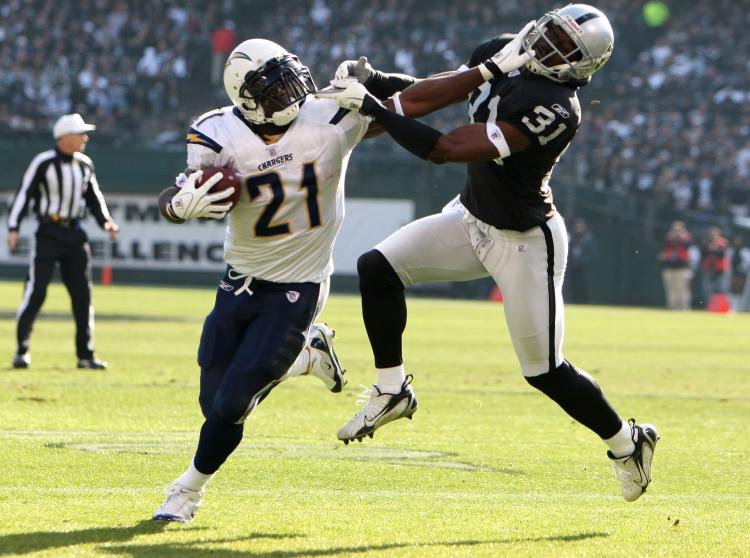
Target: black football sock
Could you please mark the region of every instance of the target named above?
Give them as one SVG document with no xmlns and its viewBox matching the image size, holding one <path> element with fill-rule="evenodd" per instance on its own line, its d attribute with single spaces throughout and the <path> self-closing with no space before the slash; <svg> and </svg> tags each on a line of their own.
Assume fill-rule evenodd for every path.
<svg viewBox="0 0 750 558">
<path fill-rule="evenodd" d="M 403 362 L 402 353 L 402 335 L 406 325 L 407 313 L 403 284 L 391 265 L 382 253 L 377 250 L 372 250 L 359 257 L 357 264 L 360 284 L 363 318 L 377 368 L 387 368 L 399 366 Z"/>
<path fill-rule="evenodd" d="M 561 406 L 564 411 L 577 421 L 595 432 L 603 439 L 611 438 L 619 432 L 623 424 L 622 420 L 610 404 L 593 378 L 565 360 L 561 365 L 551 372 L 532 377 L 526 377 L 527 382 L 545 394 Z"/>
<path fill-rule="evenodd" d="M 218 414 L 213 413 L 208 416 L 201 429 L 199 441 L 194 460 L 194 466 L 200 472 L 208 475 L 216 472 L 241 442 L 243 436 L 244 424 L 233 424 L 221 419 Z"/>
</svg>

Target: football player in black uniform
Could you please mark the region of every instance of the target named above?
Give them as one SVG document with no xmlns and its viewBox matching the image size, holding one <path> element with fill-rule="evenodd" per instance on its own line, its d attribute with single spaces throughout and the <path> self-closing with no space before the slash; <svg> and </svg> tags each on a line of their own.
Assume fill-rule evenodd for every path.
<svg viewBox="0 0 750 558">
<path fill-rule="evenodd" d="M 363 59 L 341 63 L 332 90 L 318 93 L 369 116 L 407 150 L 434 163 L 467 162 L 467 180 L 463 192 L 440 213 L 409 224 L 360 257 L 358 263 L 364 320 L 375 358 L 377 381 L 366 406 L 337 433 L 344 442 L 370 435 L 383 424 L 414 414 L 417 404 L 409 376 L 404 373 L 401 339 L 406 322 L 404 288 L 419 282 L 471 279 L 491 275 L 503 292 L 506 321 L 525 379 L 561 406 L 573 418 L 599 435 L 609 447 L 608 455 L 621 482 L 623 496 L 630 502 L 641 496 L 651 480 L 651 464 L 658 435 L 654 425 L 624 421 L 612 407 L 590 375 L 571 364 L 562 354 L 564 323 L 562 287 L 567 257 L 567 235 L 564 222 L 554 206 L 549 181 L 554 165 L 568 147 L 580 124 L 581 112 L 577 92 L 608 59 L 613 49 L 613 31 L 605 14 L 589 5 L 574 4 L 548 13 L 525 27 L 517 36 L 498 36 L 477 47 L 466 66 L 455 73 L 423 80 L 375 71 Z M 445 134 L 412 119 L 468 98 L 469 123 Z M 380 104 L 400 89 L 404 93 Z"/>
</svg>

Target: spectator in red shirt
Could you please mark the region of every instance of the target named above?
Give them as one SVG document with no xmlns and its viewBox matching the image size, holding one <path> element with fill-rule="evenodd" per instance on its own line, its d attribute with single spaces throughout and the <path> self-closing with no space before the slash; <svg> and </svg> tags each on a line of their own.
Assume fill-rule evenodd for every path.
<svg viewBox="0 0 750 558">
<path fill-rule="evenodd" d="M 223 70 L 226 59 L 237 44 L 235 32 L 235 25 L 231 20 L 227 20 L 218 28 L 213 31 L 211 36 L 212 48 L 212 58 L 211 81 L 214 85 L 221 83 Z"/>
<path fill-rule="evenodd" d="M 726 291 L 724 283 L 725 274 L 728 269 L 729 261 L 727 254 L 728 244 L 728 240 L 722 236 L 721 231 L 719 227 L 714 226 L 708 229 L 704 240 L 701 247 L 701 267 L 704 301 L 707 305 L 715 293 L 723 293 Z"/>
<path fill-rule="evenodd" d="M 659 256 L 662 264 L 662 275 L 668 309 L 676 310 L 690 310 L 692 296 L 690 282 L 692 275 L 690 260 L 690 250 L 692 243 L 692 236 L 688 231 L 682 221 L 674 221 L 667 233 L 662 251 Z"/>
</svg>

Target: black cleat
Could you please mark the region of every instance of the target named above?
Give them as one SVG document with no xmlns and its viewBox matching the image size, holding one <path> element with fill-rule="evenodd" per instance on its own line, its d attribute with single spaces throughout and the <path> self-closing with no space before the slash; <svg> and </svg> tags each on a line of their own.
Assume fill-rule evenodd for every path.
<svg viewBox="0 0 750 558">
<path fill-rule="evenodd" d="M 102 370 L 107 369 L 107 362 L 102 361 L 95 357 L 87 359 L 79 359 L 77 364 L 77 368 L 82 369 L 93 369 Z"/>
<path fill-rule="evenodd" d="M 28 352 L 24 353 L 15 353 L 12 363 L 13 368 L 18 369 L 24 369 L 28 368 L 31 362 L 30 354 Z"/>
</svg>

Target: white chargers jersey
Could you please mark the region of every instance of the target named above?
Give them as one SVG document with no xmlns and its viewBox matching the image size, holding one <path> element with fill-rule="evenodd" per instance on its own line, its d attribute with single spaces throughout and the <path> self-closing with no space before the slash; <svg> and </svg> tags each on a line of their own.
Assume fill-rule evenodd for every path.
<svg viewBox="0 0 750 558">
<path fill-rule="evenodd" d="M 194 170 L 214 166 L 234 168 L 243 176 L 243 191 L 240 200 L 230 213 L 224 248 L 226 262 L 238 271 L 256 278 L 277 282 L 308 282 L 323 283 L 333 272 L 332 252 L 335 239 L 344 218 L 344 179 L 351 150 L 364 138 L 371 119 L 339 107 L 334 101 L 318 99 L 308 95 L 297 117 L 276 143 L 267 144 L 254 133 L 237 108 L 230 106 L 203 114 L 192 126 L 187 137 L 187 161 L 189 169 Z"/>
</svg>

